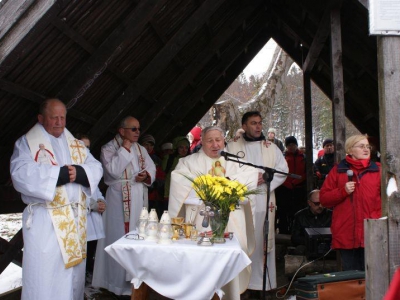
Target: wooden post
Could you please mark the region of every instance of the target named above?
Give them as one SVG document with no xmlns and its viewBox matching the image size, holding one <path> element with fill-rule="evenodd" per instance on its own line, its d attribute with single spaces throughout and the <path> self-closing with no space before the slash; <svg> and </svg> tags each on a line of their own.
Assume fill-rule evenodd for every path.
<svg viewBox="0 0 400 300">
<path fill-rule="evenodd" d="M 137 290 L 132 285 L 132 289 L 131 300 L 147 300 L 149 295 L 149 288 L 147 284 L 143 282 L 142 283 Z"/>
<path fill-rule="evenodd" d="M 365 235 L 364 239 L 365 245 L 366 281 L 366 299 L 383 299 L 389 283 L 388 276 L 389 271 L 388 258 L 388 219 L 366 219 L 364 222 L 364 229 Z"/>
<path fill-rule="evenodd" d="M 341 25 L 340 18 L 340 8 L 335 8 L 331 10 L 331 54 L 332 76 L 332 102 L 334 138 L 335 144 L 336 162 L 341 161 L 345 156 L 344 141 L 345 143 L 345 117 L 344 94 L 343 72 L 342 59 Z"/>
<path fill-rule="evenodd" d="M 382 214 L 388 216 L 389 264 L 389 273 L 385 279 L 380 279 L 385 283 L 387 278 L 391 278 L 396 269 L 400 264 L 399 245 L 399 236 L 400 230 L 399 226 L 400 218 L 400 194 L 396 191 L 387 196 L 385 190 L 390 179 L 399 191 L 399 183 L 397 180 L 400 175 L 400 134 L 400 104 L 399 100 L 400 96 L 399 84 L 400 80 L 400 37 L 377 37 L 378 66 L 379 108 L 380 118 L 380 140 L 382 155 L 381 161 L 382 165 L 381 190 L 382 200 Z"/>
<path fill-rule="evenodd" d="M 313 155 L 312 148 L 313 150 L 312 135 L 312 114 L 311 91 L 311 87 L 310 74 L 307 72 L 303 72 L 303 80 L 304 102 L 305 124 L 305 134 L 306 156 L 306 164 L 307 186 L 307 192 L 310 192 L 313 188 Z"/>
</svg>

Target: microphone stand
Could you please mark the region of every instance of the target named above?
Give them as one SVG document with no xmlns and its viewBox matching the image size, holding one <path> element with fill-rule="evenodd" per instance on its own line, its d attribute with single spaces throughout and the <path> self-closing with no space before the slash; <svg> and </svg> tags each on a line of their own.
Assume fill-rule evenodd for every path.
<svg viewBox="0 0 400 300">
<path fill-rule="evenodd" d="M 241 164 L 250 166 L 261 169 L 265 171 L 262 176 L 267 186 L 267 193 L 266 212 L 263 229 L 264 235 L 264 254 L 263 277 L 263 283 L 262 298 L 260 298 L 265 300 L 266 292 L 266 284 L 267 262 L 268 238 L 269 232 L 269 228 L 268 205 L 270 201 L 270 184 L 272 181 L 275 173 L 285 175 L 292 178 L 299 179 L 302 177 L 296 174 L 282 172 L 272 168 L 257 165 L 247 162 L 240 161 L 239 159 L 233 159 L 229 157 L 224 155 L 225 160 L 235 162 Z M 270 289 L 271 289 L 271 285 L 269 276 L 268 275 Z"/>
</svg>

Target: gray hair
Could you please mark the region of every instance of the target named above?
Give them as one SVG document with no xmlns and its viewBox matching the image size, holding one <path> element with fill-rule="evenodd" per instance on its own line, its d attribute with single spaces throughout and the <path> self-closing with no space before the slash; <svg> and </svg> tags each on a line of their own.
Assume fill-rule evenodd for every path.
<svg viewBox="0 0 400 300">
<path fill-rule="evenodd" d="M 49 98 L 47 99 L 46 99 L 40 104 L 39 109 L 39 114 L 41 115 L 45 115 L 47 112 L 48 106 L 52 103 L 58 103 L 63 105 L 67 113 L 67 110 L 65 105 L 60 99 L 56 98 Z"/>
<path fill-rule="evenodd" d="M 214 130 L 216 130 L 220 132 L 223 138 L 225 138 L 225 135 L 223 130 L 218 126 L 209 126 L 205 128 L 204 128 L 201 133 L 201 139 L 203 139 L 207 133 L 208 132 Z"/>
<path fill-rule="evenodd" d="M 310 200 L 311 202 L 312 197 L 315 193 L 319 193 L 321 191 L 319 189 L 315 189 L 311 191 L 308 195 L 308 200 Z"/>
<path fill-rule="evenodd" d="M 131 116 L 127 116 L 123 118 L 119 123 L 117 129 L 121 128 L 125 128 L 126 126 L 126 121 L 130 119 L 133 119 L 138 120 L 135 117 Z"/>
</svg>

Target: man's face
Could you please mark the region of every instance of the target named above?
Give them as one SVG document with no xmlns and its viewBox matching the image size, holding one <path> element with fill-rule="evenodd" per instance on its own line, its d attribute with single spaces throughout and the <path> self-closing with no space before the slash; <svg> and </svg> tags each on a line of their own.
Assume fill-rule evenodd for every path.
<svg viewBox="0 0 400 300">
<path fill-rule="evenodd" d="M 273 132 L 268 132 L 268 139 L 273 140 L 275 137 L 275 133 Z"/>
<path fill-rule="evenodd" d="M 288 152 L 294 153 L 298 148 L 298 144 L 297 146 L 295 143 L 291 143 L 286 146 Z"/>
<path fill-rule="evenodd" d="M 130 118 L 126 120 L 125 124 L 125 128 L 120 128 L 119 130 L 120 136 L 121 134 L 122 139 L 126 139 L 133 143 L 138 141 L 140 134 L 140 125 L 138 120 L 134 118 Z"/>
<path fill-rule="evenodd" d="M 324 148 L 324 153 L 327 154 L 332 154 L 334 151 L 334 145 L 331 143 L 326 144 L 323 148 Z"/>
<path fill-rule="evenodd" d="M 204 153 L 208 156 L 212 158 L 218 158 L 219 156 L 219 151 L 224 149 L 224 138 L 219 130 L 209 130 L 202 139 L 202 146 Z"/>
<path fill-rule="evenodd" d="M 177 147 L 177 152 L 180 157 L 182 157 L 187 156 L 189 147 L 185 144 L 182 144 Z"/>
<path fill-rule="evenodd" d="M 164 155 L 169 155 L 173 154 L 173 149 L 166 149 L 162 151 Z"/>
<path fill-rule="evenodd" d="M 58 138 L 63 133 L 66 123 L 66 109 L 63 103 L 56 101 L 50 101 L 48 104 L 46 109 L 44 113 L 38 115 L 38 122 L 43 125 L 44 129 L 50 134 Z"/>
<path fill-rule="evenodd" d="M 154 148 L 154 144 L 150 142 L 146 142 L 141 145 L 146 149 L 148 153 L 152 153 L 152 152 Z"/>
<path fill-rule="evenodd" d="M 242 127 L 246 134 L 249 138 L 258 138 L 261 136 L 262 130 L 262 121 L 261 117 L 257 116 L 251 116 L 253 117 L 249 117 L 246 122 L 242 125 Z"/>
<path fill-rule="evenodd" d="M 311 197 L 312 198 L 308 200 L 308 205 L 309 205 L 312 212 L 315 215 L 321 214 L 324 209 L 324 208 L 320 202 L 319 201 L 319 192 L 314 192 Z"/>
</svg>

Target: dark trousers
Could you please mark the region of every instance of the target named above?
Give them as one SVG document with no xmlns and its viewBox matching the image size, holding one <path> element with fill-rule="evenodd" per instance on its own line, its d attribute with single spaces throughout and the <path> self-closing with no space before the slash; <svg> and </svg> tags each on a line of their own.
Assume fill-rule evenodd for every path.
<svg viewBox="0 0 400 300">
<path fill-rule="evenodd" d="M 365 267 L 364 248 L 355 248 L 353 249 L 340 249 L 340 252 L 342 264 L 342 269 L 343 271 L 354 270 L 359 270 L 364 271 Z"/>
<path fill-rule="evenodd" d="M 95 240 L 87 242 L 87 251 L 86 268 L 86 272 L 91 273 L 93 273 L 94 263 L 95 254 L 97 245 L 97 240 Z"/>
<path fill-rule="evenodd" d="M 295 213 L 307 206 L 306 193 L 306 189 L 301 187 L 302 188 L 297 188 L 289 189 L 284 186 L 279 186 L 275 191 L 277 209 L 276 214 L 276 227 L 279 231 L 280 234 L 291 234 L 292 225 Z"/>
</svg>

